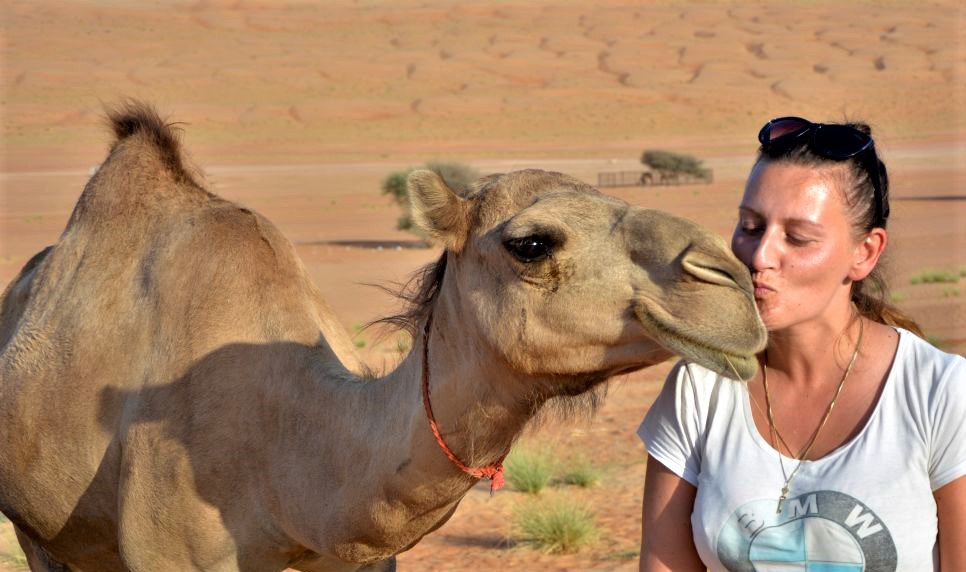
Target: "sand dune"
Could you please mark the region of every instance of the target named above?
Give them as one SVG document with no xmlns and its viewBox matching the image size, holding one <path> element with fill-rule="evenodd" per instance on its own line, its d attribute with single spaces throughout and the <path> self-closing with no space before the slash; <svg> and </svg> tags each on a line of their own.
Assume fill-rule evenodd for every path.
<svg viewBox="0 0 966 572">
<path fill-rule="evenodd" d="M 767 116 L 790 111 L 816 117 L 849 115 L 867 118 L 890 133 L 926 135 L 961 131 L 963 123 L 962 9 L 952 2 L 927 6 L 830 3 L 746 6 L 668 2 L 646 7 L 623 2 L 596 3 L 592 9 L 577 2 L 479 3 L 328 3 L 323 11 L 306 4 L 201 3 L 177 7 L 149 7 L 120 2 L 51 3 L 34 2 L 9 5 L 4 24 L 10 42 L 3 74 L 7 170 L 21 168 L 42 147 L 91 157 L 100 102 L 132 95 L 154 99 L 182 121 L 201 126 L 205 152 L 226 160 L 245 154 L 276 162 L 287 155 L 333 157 L 411 156 L 425 153 L 429 141 L 442 153 L 450 141 L 478 141 L 486 152 L 497 143 L 524 143 L 536 152 L 543 143 L 565 143 L 574 153 L 593 154 L 599 143 L 623 142 L 627 151 L 670 135 L 719 137 L 733 132 L 736 146 Z"/>
</svg>

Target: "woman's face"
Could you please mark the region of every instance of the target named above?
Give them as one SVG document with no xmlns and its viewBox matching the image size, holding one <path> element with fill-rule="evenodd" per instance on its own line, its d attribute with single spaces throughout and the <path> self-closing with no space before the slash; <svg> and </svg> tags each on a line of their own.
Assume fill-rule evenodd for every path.
<svg viewBox="0 0 966 572">
<path fill-rule="evenodd" d="M 732 237 L 732 250 L 751 271 L 755 289 L 754 295 L 763 322 L 771 332 L 847 308 L 857 246 L 852 234 L 840 185 L 846 180 L 844 172 L 836 167 L 816 168 L 784 163 L 760 162 L 752 171 L 739 210 L 738 222 Z"/>
</svg>

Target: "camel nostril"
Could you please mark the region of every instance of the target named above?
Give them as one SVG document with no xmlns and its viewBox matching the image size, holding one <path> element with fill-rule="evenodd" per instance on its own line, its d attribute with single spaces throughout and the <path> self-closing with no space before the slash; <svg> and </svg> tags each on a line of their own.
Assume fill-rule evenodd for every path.
<svg viewBox="0 0 966 572">
<path fill-rule="evenodd" d="M 682 262 L 683 269 L 689 274 L 703 282 L 746 290 L 750 288 L 750 279 L 745 274 L 737 263 L 729 264 L 727 260 L 720 257 L 712 257 L 693 252 L 685 256 Z"/>
</svg>

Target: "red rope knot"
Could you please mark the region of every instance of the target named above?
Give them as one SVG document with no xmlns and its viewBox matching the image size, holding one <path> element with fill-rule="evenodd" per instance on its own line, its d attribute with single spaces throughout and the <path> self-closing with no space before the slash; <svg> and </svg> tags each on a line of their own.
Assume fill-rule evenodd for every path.
<svg viewBox="0 0 966 572">
<path fill-rule="evenodd" d="M 491 481 L 490 489 L 491 495 L 505 486 L 504 467 L 501 462 L 496 464 L 476 469 L 470 469 L 470 474 L 478 478 L 485 478 Z"/>
</svg>

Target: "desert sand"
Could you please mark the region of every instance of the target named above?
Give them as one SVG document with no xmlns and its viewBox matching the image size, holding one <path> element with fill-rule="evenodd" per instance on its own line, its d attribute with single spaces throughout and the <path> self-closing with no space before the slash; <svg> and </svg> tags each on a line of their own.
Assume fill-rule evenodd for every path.
<svg viewBox="0 0 966 572">
<path fill-rule="evenodd" d="M 5 1 L 0 11 L 0 285 L 5 285 L 34 253 L 57 239 L 86 180 L 104 156 L 110 140 L 101 120 L 103 106 L 131 97 L 150 101 L 184 129 L 183 140 L 213 191 L 264 213 L 293 241 L 323 293 L 350 331 L 395 309 L 394 298 L 369 284 L 392 285 L 440 254 L 437 249 L 394 248 L 415 238 L 394 228 L 400 212 L 378 189 L 386 174 L 433 159 L 463 160 L 485 173 L 532 167 L 559 170 L 596 184 L 598 172 L 637 168 L 642 149 L 657 148 L 693 153 L 715 170 L 714 184 L 612 190 L 631 203 L 674 211 L 729 237 L 761 123 L 774 116 L 795 114 L 819 121 L 861 119 L 873 124 L 878 149 L 891 169 L 893 203 L 889 260 L 893 298 L 946 351 L 966 353 L 966 276 L 957 283 L 911 284 L 915 276 L 931 268 L 966 275 L 966 12 L 957 2 L 763 2 L 749 3 L 657 1 L 644 5 L 628 1 L 388 2 L 216 1 L 147 3 L 103 1 Z M 509 489 L 490 498 L 483 484 L 472 491 L 450 522 L 399 558 L 400 570 L 518 569 L 523 570 L 635 570 L 645 453 L 633 433 L 668 369 L 664 365 L 617 381 L 596 418 L 548 424 L 524 436 L 526 446 L 553 448 L 563 460 L 588 454 L 604 473 L 595 488 L 554 487 L 544 495 L 575 495 L 595 508 L 602 537 L 595 546 L 573 555 L 547 555 L 512 541 L 512 513 L 526 495 Z M 365 330 L 357 337 L 367 360 L 376 368 L 391 368 L 406 340 Z M 0 525 L 0 565 L 17 569 L 8 522 Z"/>
</svg>

